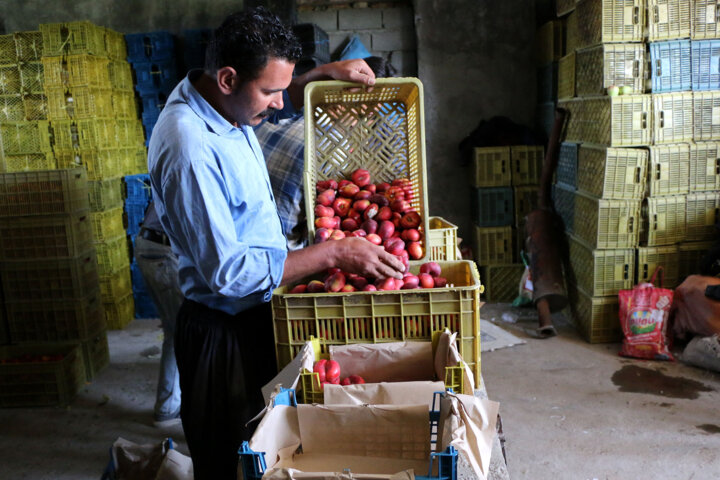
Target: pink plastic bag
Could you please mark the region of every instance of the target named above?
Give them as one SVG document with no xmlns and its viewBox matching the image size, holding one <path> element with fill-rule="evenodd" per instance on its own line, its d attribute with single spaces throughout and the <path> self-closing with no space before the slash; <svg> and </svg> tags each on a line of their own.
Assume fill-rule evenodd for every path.
<svg viewBox="0 0 720 480">
<path fill-rule="evenodd" d="M 621 324 L 624 334 L 624 341 L 619 355 L 636 358 L 662 360 L 675 360 L 669 350 L 669 339 L 667 335 L 668 320 L 673 298 L 673 290 L 653 286 L 657 273 L 662 271 L 662 267 L 658 267 L 649 282 L 636 285 L 632 290 L 620 290 L 619 295 L 620 310 L 619 315 Z M 660 283 L 662 286 L 662 276 Z"/>
</svg>

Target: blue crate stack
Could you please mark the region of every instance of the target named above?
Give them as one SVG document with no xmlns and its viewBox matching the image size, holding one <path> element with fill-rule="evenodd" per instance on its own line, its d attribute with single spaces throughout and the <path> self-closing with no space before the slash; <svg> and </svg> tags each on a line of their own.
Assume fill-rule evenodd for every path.
<svg viewBox="0 0 720 480">
<path fill-rule="evenodd" d="M 125 212 L 127 219 L 127 233 L 134 251 L 135 239 L 140 230 L 140 226 L 144 218 L 145 211 L 151 200 L 152 196 L 149 174 L 139 174 L 124 177 L 127 194 L 125 205 Z M 133 296 L 135 303 L 135 318 L 157 318 L 157 310 L 151 298 L 143 281 L 138 265 L 133 256 L 130 267 Z"/>
<path fill-rule="evenodd" d="M 175 53 L 175 40 L 171 32 L 161 31 L 155 31 L 125 35 L 128 53 L 128 60 L 132 66 L 135 78 L 135 89 L 139 95 L 142 103 L 142 121 L 146 136 L 146 145 L 149 140 L 154 126 L 169 94 L 178 82 L 178 68 Z"/>
</svg>

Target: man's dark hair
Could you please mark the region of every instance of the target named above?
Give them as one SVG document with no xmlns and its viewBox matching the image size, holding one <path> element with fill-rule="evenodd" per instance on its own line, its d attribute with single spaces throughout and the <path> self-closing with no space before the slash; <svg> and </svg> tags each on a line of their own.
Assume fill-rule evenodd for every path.
<svg viewBox="0 0 720 480">
<path fill-rule="evenodd" d="M 396 68 L 392 64 L 381 57 L 377 56 L 370 56 L 363 59 L 368 65 L 374 73 L 377 78 L 396 77 L 398 73 Z"/>
<path fill-rule="evenodd" d="M 270 58 L 281 58 L 293 63 L 297 62 L 301 55 L 301 46 L 290 28 L 284 25 L 278 17 L 263 7 L 257 7 L 234 13 L 225 19 L 221 26 L 214 31 L 211 39 L 208 43 L 206 54 L 205 68 L 206 72 L 213 74 L 221 68 L 228 66 L 235 69 L 242 83 L 256 79 Z"/>
</svg>

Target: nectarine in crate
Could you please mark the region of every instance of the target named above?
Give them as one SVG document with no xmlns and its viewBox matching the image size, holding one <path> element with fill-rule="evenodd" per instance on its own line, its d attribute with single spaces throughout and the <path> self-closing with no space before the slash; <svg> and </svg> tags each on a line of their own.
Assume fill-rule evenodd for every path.
<svg viewBox="0 0 720 480">
<path fill-rule="evenodd" d="M 304 179 L 305 201 L 310 243 L 315 241 L 315 222 L 316 186 L 318 181 L 350 179 L 351 173 L 358 169 L 368 170 L 373 184 L 408 178 L 413 192 L 412 198 L 406 197 L 410 207 L 421 215 L 421 231 L 427 234 L 429 227 L 426 175 L 423 88 L 418 78 L 388 78 L 377 80 L 371 90 L 357 84 L 335 81 L 312 82 L 305 88 L 305 134 L 306 138 Z M 422 238 L 423 256 L 417 260 L 427 261 L 430 254 L 426 238 Z"/>
<path fill-rule="evenodd" d="M 319 338 L 322 352 L 327 354 L 329 345 L 341 345 L 355 343 L 376 343 L 406 341 L 427 341 L 432 339 L 433 332 L 447 328 L 453 332 L 458 332 L 458 342 L 460 355 L 471 367 L 476 379 L 480 380 L 480 295 L 482 287 L 476 265 L 470 260 L 438 262 L 449 286 L 442 288 L 341 293 L 312 293 L 290 294 L 291 286 L 277 288 L 272 298 L 272 307 L 278 365 L 281 368 L 289 363 L 311 337 Z M 418 273 L 419 265 L 409 267 L 413 273 Z"/>
</svg>

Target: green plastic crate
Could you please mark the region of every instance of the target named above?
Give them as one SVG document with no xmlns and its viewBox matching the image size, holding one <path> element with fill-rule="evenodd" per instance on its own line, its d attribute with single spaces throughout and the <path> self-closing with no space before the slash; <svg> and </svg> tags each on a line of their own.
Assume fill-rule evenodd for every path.
<svg viewBox="0 0 720 480">
<path fill-rule="evenodd" d="M 475 262 L 464 260 L 438 262 L 451 287 L 441 288 L 391 291 L 339 293 L 289 294 L 290 286 L 277 288 L 271 301 L 275 334 L 277 358 L 279 369 L 288 364 L 311 337 L 319 338 L 322 352 L 327 354 L 329 345 L 342 345 L 352 343 L 376 343 L 406 341 L 429 341 L 433 332 L 446 328 L 458 333 L 459 352 L 472 369 L 476 378 L 480 379 L 480 348 L 479 323 L 480 295 L 482 287 Z M 420 265 L 413 264 L 410 271 L 417 272 Z"/>
<path fill-rule="evenodd" d="M 13 33 L 17 58 L 19 62 L 40 62 L 43 54 L 42 41 L 42 35 L 40 31 L 25 31 Z"/>
<path fill-rule="evenodd" d="M 654 146 L 649 148 L 650 152 L 648 171 L 647 194 L 650 196 L 680 195 L 688 193 L 689 187 L 688 179 L 690 166 L 690 144 L 676 144 L 674 145 Z"/>
<path fill-rule="evenodd" d="M 0 95 L 0 122 L 18 122 L 26 120 L 25 115 L 25 110 L 22 96 L 19 92 L 15 94 L 7 95 Z"/>
<path fill-rule="evenodd" d="M 642 208 L 642 227 L 640 243 L 645 246 L 673 245 L 686 239 L 686 198 L 683 194 L 663 197 L 649 197 L 644 200 Z"/>
<path fill-rule="evenodd" d="M 23 106 L 26 120 L 47 120 L 48 110 L 48 104 L 47 99 L 44 94 L 32 94 L 23 96 Z"/>
<path fill-rule="evenodd" d="M 482 147 L 474 148 L 473 153 L 471 180 L 471 185 L 475 187 L 511 186 L 511 172 L 510 147 L 506 146 L 498 147 Z"/>
<path fill-rule="evenodd" d="M 125 60 L 127 56 L 127 49 L 124 34 L 113 30 L 109 28 L 105 28 L 105 45 L 108 57 L 113 60 L 121 61 L 127 64 Z"/>
<path fill-rule="evenodd" d="M 605 43 L 576 51 L 575 67 L 577 96 L 605 95 L 608 87 L 613 86 L 624 86 L 631 87 L 633 92 L 637 94 L 645 92 L 645 45 L 641 43 Z"/>
<path fill-rule="evenodd" d="M 108 210 L 123 204 L 124 197 L 123 190 L 122 177 L 117 177 L 104 180 L 98 180 L 88 181 L 89 203 L 90 210 L 96 212 Z"/>
<path fill-rule="evenodd" d="M 67 405 L 71 402 L 84 383 L 86 377 L 82 356 L 77 345 L 70 346 L 64 345 L 44 344 L 40 345 L 8 346 L 0 347 L 0 383 L 3 387 L 0 391 L 0 407 L 39 407 Z M 21 358 L 30 355 L 33 361 L 11 363 L 12 359 Z M 61 358 L 55 359 L 55 355 L 61 355 Z M 42 356 L 46 356 L 45 362 Z"/>
<path fill-rule="evenodd" d="M 512 302 L 518 296 L 519 288 L 519 284 L 525 269 L 524 264 L 507 264 L 505 265 L 490 265 L 481 267 L 481 273 L 485 287 L 485 300 L 491 302 Z"/>
<path fill-rule="evenodd" d="M 569 235 L 569 256 L 571 265 L 577 285 L 590 295 L 598 297 L 605 296 L 616 296 L 619 290 L 632 288 L 634 280 L 635 256 L 635 249 L 613 249 L 603 250 L 591 249 L 576 237 Z"/>
<path fill-rule="evenodd" d="M 689 190 L 691 193 L 704 191 L 716 191 L 720 190 L 720 143 L 716 142 L 702 142 L 690 144 L 690 149 L 689 172 Z"/>
<path fill-rule="evenodd" d="M 344 178 L 356 169 L 365 168 L 370 172 L 374 182 L 389 181 L 400 178 L 409 178 L 415 194 L 409 204 L 421 214 L 423 231 L 429 232 L 429 221 L 427 192 L 423 84 L 416 78 L 379 78 L 371 89 L 358 88 L 357 84 L 335 81 L 321 81 L 309 83 L 305 91 L 305 151 L 304 184 L 306 214 L 310 243 L 314 243 L 315 229 L 315 215 L 316 183 L 321 180 Z M 424 252 L 423 260 L 427 260 L 430 254 L 426 239 L 421 239 Z"/>
<path fill-rule="evenodd" d="M 690 241 L 694 241 L 711 240 L 717 238 L 717 232 L 716 225 L 720 218 L 720 192 L 702 192 L 687 195 L 686 202 L 686 236 L 681 240 Z"/>
<path fill-rule="evenodd" d="M 135 308 L 133 294 L 131 293 L 121 298 L 117 298 L 112 302 L 104 302 L 103 307 L 105 314 L 106 324 L 108 330 L 120 330 L 125 328 L 134 318 L 134 310 Z"/>
<path fill-rule="evenodd" d="M 44 215 L 70 213 L 88 209 L 87 175 L 83 168 L 9 173 L 0 174 L 0 217 L 9 217 L 35 215 Z"/>
<path fill-rule="evenodd" d="M 504 227 L 474 227 L 474 249 L 475 261 L 481 266 L 510 263 L 514 260 L 513 243 L 513 230 L 509 225 Z"/>
<path fill-rule="evenodd" d="M 23 217 L 0 217 L 0 260 L 28 260 L 52 258 L 66 258 L 75 257 L 92 248 L 92 228 L 88 212 L 82 211 L 71 214 L 63 215 L 31 216 Z"/>
<path fill-rule="evenodd" d="M 22 122 L 8 122 L 0 123 L 0 141 L 5 155 L 16 155 L 40 153 L 48 153 L 52 152 L 50 127 L 48 121 L 24 121 Z"/>
<path fill-rule="evenodd" d="M 103 242 L 123 235 L 126 229 L 126 223 L 124 213 L 124 207 L 122 203 L 114 208 L 103 211 L 89 213 L 90 220 L 93 231 L 93 240 L 96 242 Z"/>
<path fill-rule="evenodd" d="M 641 199 L 644 195 L 648 165 L 648 153 L 646 149 L 632 148 L 618 148 L 587 144 L 581 144 L 578 151 L 577 185 L 578 189 L 599 198 L 614 199 Z"/>
<path fill-rule="evenodd" d="M 638 246 L 641 219 L 640 214 L 641 200 L 616 200 L 595 198 L 578 191 L 575 196 L 575 210 L 573 224 L 573 233 L 592 248 L 602 249 L 631 248 Z"/>
<path fill-rule="evenodd" d="M 56 56 L 80 54 L 89 54 L 101 56 L 107 55 L 105 40 L 105 29 L 88 21 L 78 21 L 74 22 L 39 24 L 39 30 L 42 34 L 43 50 L 43 56 Z"/>
<path fill-rule="evenodd" d="M 99 278 L 100 291 L 102 300 L 105 303 L 112 303 L 115 299 L 124 297 L 128 295 L 128 293 L 132 293 L 131 273 L 129 265 L 121 268 L 113 274 L 101 276 Z"/>
<path fill-rule="evenodd" d="M 34 171 L 56 169 L 57 165 L 54 155 L 51 153 L 40 153 L 36 154 L 9 155 L 0 160 L 0 168 L 8 173 Z"/>
<path fill-rule="evenodd" d="M 653 136 L 655 145 L 684 142 L 690 142 L 693 138 L 693 92 L 675 92 L 671 93 L 653 94 L 653 117 L 654 121 Z"/>
<path fill-rule="evenodd" d="M 441 217 L 430 217 L 429 223 L 430 227 L 428 235 L 428 243 L 430 250 L 430 260 L 435 261 L 450 261 L 459 260 L 457 238 L 457 229 L 459 228 Z"/>
<path fill-rule="evenodd" d="M 73 341 L 87 338 L 91 333 L 101 330 L 105 325 L 98 291 L 94 291 L 82 299 L 64 300 L 35 300 L 6 302 L 6 309 L 10 338 L 16 343 L 39 342 Z"/>
<path fill-rule="evenodd" d="M 96 180 L 115 179 L 125 174 L 125 161 L 122 150 L 117 148 L 85 149 L 76 150 L 62 148 L 55 151 L 55 156 L 59 167 L 64 168 L 71 168 L 84 167 L 87 172 L 87 176 L 88 180 Z"/>
<path fill-rule="evenodd" d="M 12 95 L 21 93 L 21 89 L 20 70 L 17 64 L 0 65 L 0 95 Z"/>
<path fill-rule="evenodd" d="M 510 158 L 512 167 L 511 180 L 512 186 L 536 185 L 539 183 L 544 157 L 544 146 L 535 146 L 519 145 L 510 147 Z"/>
<path fill-rule="evenodd" d="M 679 285 L 679 248 L 676 244 L 667 246 L 647 247 L 639 247 L 637 250 L 637 256 L 638 262 L 636 283 L 648 282 L 658 266 L 663 266 L 663 278 L 662 287 L 673 289 Z M 656 281 L 656 286 L 661 286 L 659 277 Z"/>
<path fill-rule="evenodd" d="M 100 242 L 93 243 L 97 251 L 98 265 L 98 273 L 102 276 L 107 276 L 130 264 L 130 256 L 127 237 L 124 233 L 116 237 Z"/>
<path fill-rule="evenodd" d="M 617 296 L 607 297 L 592 297 L 576 288 L 575 304 L 571 306 L 571 317 L 581 337 L 590 343 L 610 343 L 619 342 L 623 337 L 622 331 L 619 319 L 619 302 Z"/>
</svg>

